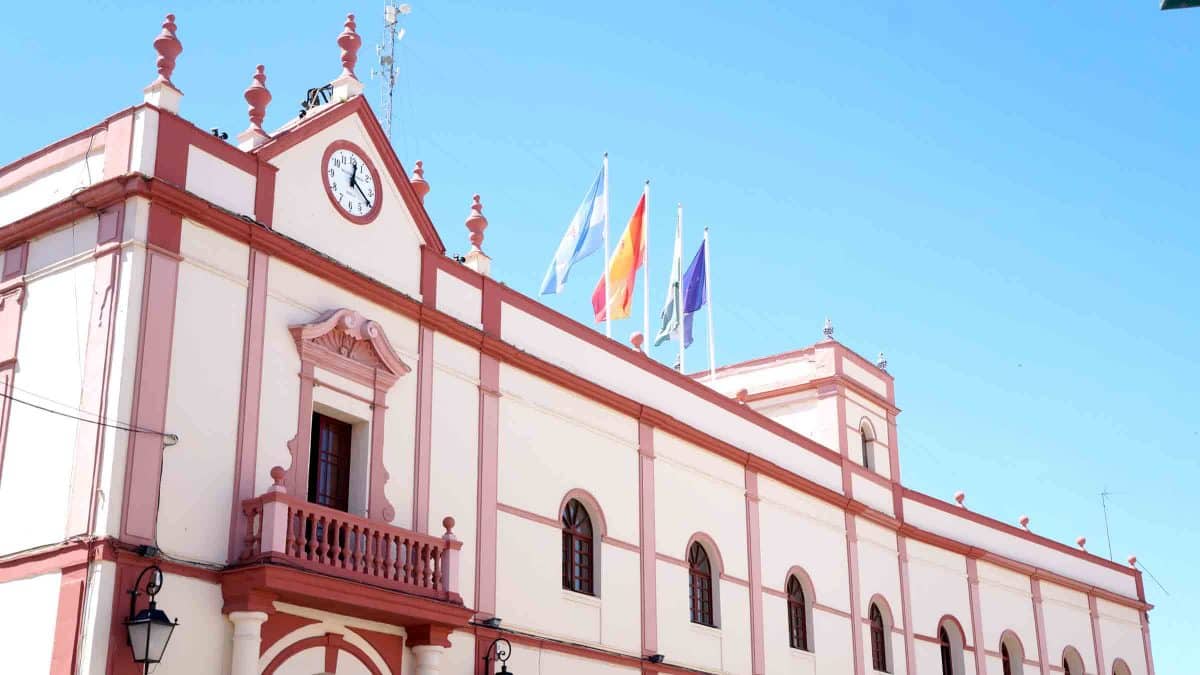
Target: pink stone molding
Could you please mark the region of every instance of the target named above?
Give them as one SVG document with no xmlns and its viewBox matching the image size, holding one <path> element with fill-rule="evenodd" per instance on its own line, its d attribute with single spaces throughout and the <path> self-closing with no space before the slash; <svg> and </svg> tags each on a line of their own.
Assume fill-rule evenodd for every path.
<svg viewBox="0 0 1200 675">
<path fill-rule="evenodd" d="M 62 570 L 56 624 L 49 673 L 76 673 L 76 665 L 81 621 L 83 617 L 84 595 L 89 566 L 85 564 Z"/>
<path fill-rule="evenodd" d="M 641 611 L 641 644 L 643 656 L 657 654 L 657 622 L 655 500 L 654 455 L 654 428 L 644 421 L 639 420 L 638 427 L 639 451 L 639 532 Z"/>
<path fill-rule="evenodd" d="M 386 395 L 399 378 L 411 371 L 395 352 L 379 324 L 365 318 L 356 311 L 344 308 L 325 313 L 315 322 L 289 327 L 301 359 L 301 381 L 297 435 L 289 445 L 292 455 L 292 463 L 287 476 L 288 489 L 292 494 L 303 495 L 307 486 L 309 453 L 312 419 L 314 375 L 316 367 L 332 372 L 373 390 L 371 432 L 370 484 L 368 498 L 368 518 L 389 523 L 395 518 L 395 511 L 384 494 L 389 475 L 383 464 Z"/>
<path fill-rule="evenodd" d="M 140 315 L 141 319 L 136 366 L 131 422 L 133 427 L 157 431 L 163 430 L 168 395 L 179 267 L 178 254 L 182 217 L 152 201 L 149 208 L 148 241 Z M 155 542 L 164 447 L 162 437 L 155 433 L 129 433 L 122 510 L 122 531 L 124 540 L 139 544 L 151 544 Z"/>
<path fill-rule="evenodd" d="M 861 624 L 862 620 L 862 609 L 860 605 L 860 575 L 858 561 L 856 522 L 854 514 L 845 510 L 844 514 L 847 548 L 847 561 L 849 569 L 849 598 L 852 630 L 851 635 L 852 640 L 854 671 L 855 675 L 865 675 L 865 670 Z"/>
<path fill-rule="evenodd" d="M 476 570 L 477 577 L 475 606 L 477 618 L 488 618 L 495 615 L 497 579 L 497 516 L 499 459 L 498 454 L 499 420 L 499 361 L 493 356 L 481 352 L 480 357 L 478 431 L 478 447 L 477 520 L 478 524 Z"/>
<path fill-rule="evenodd" d="M 897 536 L 897 541 L 901 602 L 901 612 L 904 625 L 903 630 L 907 673 L 916 673 L 916 659 L 914 639 L 914 632 L 912 624 L 912 600 L 907 538 L 903 536 Z"/>
<path fill-rule="evenodd" d="M 0 395 L 0 443 L 0 476 L 3 472 L 5 448 L 11 410 L 11 399 L 17 367 L 18 346 L 25 291 L 24 277 L 28 254 L 28 243 L 23 243 L 5 251 L 3 273 L 0 277 Z"/>
<path fill-rule="evenodd" d="M 984 643 L 977 559 L 967 556 L 966 562 L 972 630 L 972 642 L 975 647 L 974 656 L 977 673 L 987 673 Z"/>
<path fill-rule="evenodd" d="M 749 569 L 751 635 L 751 655 L 753 675 L 764 675 L 766 671 L 765 664 L 764 620 L 762 595 L 763 590 L 761 560 L 761 543 L 758 483 L 758 473 L 746 467 L 744 474 L 747 535 L 746 539 Z"/>
<path fill-rule="evenodd" d="M 372 675 L 384 675 L 376 664 L 362 649 L 351 643 L 347 642 L 343 636 L 335 633 L 327 633 L 323 636 L 316 636 L 294 642 L 286 647 L 276 655 L 263 671 L 263 675 L 274 675 L 295 655 L 312 648 L 324 648 L 324 671 L 330 673 L 337 672 L 338 657 L 340 652 L 345 652 L 356 660 Z"/>
<path fill-rule="evenodd" d="M 269 263 L 269 255 L 251 247 L 248 265 L 248 282 L 244 329 L 237 445 L 235 452 L 235 464 L 228 557 L 230 561 L 236 560 L 245 535 L 246 521 L 241 516 L 241 504 L 254 496 L 257 459 L 257 447 L 262 394 L 262 377 Z"/>
<path fill-rule="evenodd" d="M 413 491 L 413 527 L 418 532 L 427 534 L 429 527 L 430 492 L 431 472 L 431 446 L 433 395 L 434 331 L 425 325 L 419 329 L 418 340 L 417 388 Z"/>
<path fill-rule="evenodd" d="M 1100 618 L 1096 596 L 1093 594 L 1088 594 L 1089 613 L 1091 622 L 1091 629 L 1093 641 L 1094 655 L 1097 671 L 1097 673 L 1105 673 L 1105 662 L 1102 640 Z"/>
<path fill-rule="evenodd" d="M 608 531 L 606 518 L 598 500 L 587 490 L 580 488 L 572 488 L 561 499 L 556 515 L 555 526 L 561 528 L 561 517 L 567 503 L 573 499 L 579 501 L 585 508 L 591 520 L 595 534 L 593 539 L 601 539 L 607 536 Z"/>
<path fill-rule="evenodd" d="M 160 34 L 154 39 L 153 46 L 158 55 L 156 64 L 158 77 L 152 84 L 164 84 L 172 88 L 177 89 L 171 79 L 176 63 L 177 57 L 183 52 L 183 47 L 176 35 L 175 14 L 167 14 L 164 20 Z"/>
<path fill-rule="evenodd" d="M 1041 588 L 1040 580 L 1033 576 L 1030 580 L 1031 586 L 1031 595 L 1034 614 L 1035 630 L 1038 652 L 1039 669 L 1042 675 L 1048 675 L 1051 671 L 1046 634 L 1046 629 L 1043 611 Z"/>
<path fill-rule="evenodd" d="M 424 177 L 423 160 L 417 160 L 414 167 L 413 176 L 409 181 L 418 199 L 423 203 L 426 196 L 430 191 L 431 187 Z"/>
<path fill-rule="evenodd" d="M 337 39 L 337 43 L 341 50 L 341 61 L 343 69 L 341 76 L 357 80 L 354 70 L 357 62 L 357 55 L 362 43 L 362 39 L 356 32 L 355 14 L 347 14 L 343 30 Z"/>
</svg>

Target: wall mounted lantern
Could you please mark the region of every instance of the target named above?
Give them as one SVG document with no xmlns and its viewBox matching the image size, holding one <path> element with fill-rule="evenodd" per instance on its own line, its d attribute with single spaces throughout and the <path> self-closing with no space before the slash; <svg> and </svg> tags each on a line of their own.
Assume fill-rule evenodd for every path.
<svg viewBox="0 0 1200 675">
<path fill-rule="evenodd" d="M 507 668 L 506 663 L 511 654 L 511 645 L 508 640 L 501 637 L 495 639 L 490 645 L 483 658 L 485 666 L 484 673 L 488 675 L 492 675 L 495 671 L 493 669 L 493 661 L 497 662 L 501 665 L 500 674 L 514 675 Z"/>
<path fill-rule="evenodd" d="M 142 570 L 129 593 L 131 597 L 129 614 L 124 623 L 127 630 L 127 643 L 131 648 L 135 662 L 143 665 L 143 673 L 148 673 L 150 666 L 161 661 L 178 620 L 173 621 L 161 610 L 157 608 L 155 598 L 164 583 L 161 569 L 156 565 L 152 565 Z M 144 592 L 149 598 L 148 607 L 140 612 L 136 610 L 137 599 L 140 594 L 139 588 L 148 572 L 152 574 L 146 582 Z"/>
</svg>

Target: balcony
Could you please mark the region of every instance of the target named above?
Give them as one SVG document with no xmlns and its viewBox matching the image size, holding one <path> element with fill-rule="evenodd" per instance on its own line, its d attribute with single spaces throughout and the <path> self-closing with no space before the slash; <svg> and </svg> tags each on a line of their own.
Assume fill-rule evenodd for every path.
<svg viewBox="0 0 1200 675">
<path fill-rule="evenodd" d="M 462 545 L 452 533 L 454 518 L 444 518 L 445 534 L 440 537 L 417 533 L 322 506 L 291 496 L 277 480 L 267 493 L 243 502 L 243 513 L 246 520 L 246 535 L 239 561 L 240 565 L 275 564 L 449 603 L 462 605 L 458 591 L 458 560 Z"/>
</svg>

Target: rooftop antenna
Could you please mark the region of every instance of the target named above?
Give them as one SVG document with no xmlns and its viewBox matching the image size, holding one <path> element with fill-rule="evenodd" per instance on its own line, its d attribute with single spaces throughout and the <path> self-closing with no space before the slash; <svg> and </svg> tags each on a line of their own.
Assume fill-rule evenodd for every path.
<svg viewBox="0 0 1200 675">
<path fill-rule="evenodd" d="M 397 3 L 393 0 L 387 0 L 384 9 L 384 31 L 381 43 L 376 48 L 379 64 L 378 70 L 372 69 L 371 78 L 380 78 L 383 102 L 383 126 L 390 142 L 392 136 L 393 102 L 397 71 L 395 58 L 396 46 L 405 35 L 405 29 L 399 25 L 401 17 L 411 13 L 411 6 L 407 3 Z"/>
<path fill-rule="evenodd" d="M 1101 498 L 1105 524 L 1106 537 L 1108 548 L 1108 556 L 1111 562 L 1113 560 L 1113 556 L 1108 514 L 1107 505 L 1107 500 L 1113 493 L 1104 488 L 1099 496 Z"/>
</svg>

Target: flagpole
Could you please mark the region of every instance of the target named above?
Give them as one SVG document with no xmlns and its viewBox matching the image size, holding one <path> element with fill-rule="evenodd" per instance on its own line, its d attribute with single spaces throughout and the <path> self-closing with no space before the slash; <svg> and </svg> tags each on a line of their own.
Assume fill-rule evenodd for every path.
<svg viewBox="0 0 1200 675">
<path fill-rule="evenodd" d="M 685 373 L 684 358 L 685 347 L 684 342 L 684 315 L 682 274 L 675 288 L 676 296 L 676 304 L 679 321 L 677 328 L 678 332 L 679 354 L 679 373 Z M 680 261 L 682 273 L 682 246 L 683 226 L 683 214 L 682 203 L 677 203 L 677 234 L 675 246 L 676 250 L 675 257 Z"/>
<path fill-rule="evenodd" d="M 650 301 L 649 288 L 648 265 L 649 252 L 648 243 L 648 233 L 650 221 L 650 206 L 649 187 L 650 181 L 646 180 L 644 186 L 643 236 L 643 319 L 643 340 L 649 340 L 649 305 Z M 648 342 L 646 350 L 648 354 Z"/>
<path fill-rule="evenodd" d="M 608 155 L 606 151 L 603 156 L 604 190 L 604 214 L 603 237 L 605 253 L 604 258 L 604 287 L 605 303 L 604 307 L 605 313 L 605 336 L 611 338 L 611 301 L 609 263 L 609 186 Z"/>
<path fill-rule="evenodd" d="M 711 280 L 710 247 L 708 227 L 705 227 L 703 242 L 705 254 L 705 285 L 708 325 L 708 338 L 710 370 L 709 380 L 715 379 L 715 344 L 713 316 L 713 298 Z"/>
</svg>

